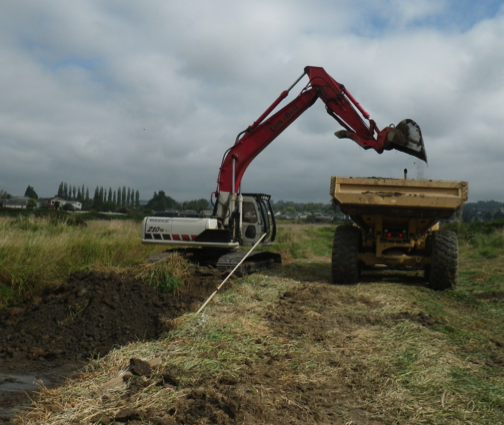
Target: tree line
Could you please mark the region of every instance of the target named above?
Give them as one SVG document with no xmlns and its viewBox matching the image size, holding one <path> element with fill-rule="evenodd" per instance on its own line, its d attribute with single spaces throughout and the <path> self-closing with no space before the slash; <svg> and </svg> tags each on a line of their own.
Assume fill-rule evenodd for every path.
<svg viewBox="0 0 504 425">
<path fill-rule="evenodd" d="M 185 201 L 181 203 L 178 202 L 169 196 L 167 196 L 163 190 L 158 192 L 154 192 L 153 198 L 148 201 L 146 208 L 154 211 L 159 211 L 174 210 L 178 211 L 185 210 L 191 210 L 195 211 L 199 213 L 210 208 L 209 201 L 203 198 L 197 200 Z"/>
<path fill-rule="evenodd" d="M 57 196 L 69 201 L 75 201 L 82 202 L 82 209 L 94 209 L 100 211 L 120 211 L 126 209 L 141 210 L 139 191 L 123 186 L 115 190 L 110 187 L 107 189 L 102 186 L 96 186 L 92 199 L 88 188 L 84 185 L 80 186 L 70 185 L 65 182 L 61 182 L 58 189 Z M 199 213 L 203 210 L 210 208 L 208 200 L 202 199 L 181 202 L 181 203 L 168 196 L 162 190 L 154 193 L 153 197 L 146 203 L 145 208 L 155 211 L 178 210 L 193 210 Z"/>
<path fill-rule="evenodd" d="M 485 201 L 469 202 L 465 203 L 462 209 L 462 221 L 465 223 L 470 223 L 476 221 L 488 222 L 498 220 L 504 220 L 504 203 L 496 201 L 491 200 L 489 201 Z"/>
<path fill-rule="evenodd" d="M 110 187 L 107 189 L 102 186 L 96 186 L 93 196 L 91 198 L 89 188 L 84 185 L 72 185 L 65 182 L 60 182 L 56 196 L 66 201 L 76 201 L 81 203 L 83 210 L 111 211 L 132 210 L 139 211 L 144 208 L 148 210 L 157 211 L 175 210 L 177 211 L 190 210 L 200 213 L 211 208 L 209 201 L 203 198 L 194 200 L 179 202 L 164 193 L 164 191 L 154 192 L 153 197 L 149 200 L 145 206 L 140 205 L 140 195 L 139 191 L 125 186 L 119 187 L 115 190 Z M 35 207 L 38 196 L 33 186 L 29 185 L 26 190 L 24 196 L 33 199 L 33 207 Z M 0 206 L 2 206 L 1 200 L 11 198 L 11 195 L 4 190 L 0 190 Z M 63 209 L 72 209 L 70 204 L 57 206 Z"/>
<path fill-rule="evenodd" d="M 83 210 L 94 209 L 100 211 L 116 211 L 120 209 L 133 209 L 137 211 L 141 209 L 139 191 L 123 186 L 116 189 L 111 188 L 106 189 L 102 186 L 96 186 L 93 197 L 90 196 L 89 188 L 84 185 L 78 186 L 61 182 L 58 189 L 57 196 L 65 200 L 81 202 Z M 504 219 L 504 202 L 490 201 L 467 202 L 456 215 L 465 223 L 480 221 L 487 222 Z M 145 208 L 153 211 L 180 210 L 193 210 L 199 213 L 204 210 L 212 209 L 207 199 L 178 202 L 161 190 L 154 193 L 153 197 L 146 203 Z M 331 214 L 335 211 L 330 203 L 299 203 L 281 200 L 272 204 L 274 212 L 287 213 L 314 213 Z M 35 200 L 39 198 L 33 186 L 28 185 L 24 195 Z M 3 199 L 8 199 L 12 197 L 7 191 L 0 189 L 0 207 Z"/>
<path fill-rule="evenodd" d="M 113 189 L 109 186 L 108 190 L 102 186 L 96 186 L 93 197 L 90 197 L 89 188 L 84 185 L 80 186 L 70 185 L 65 182 L 61 182 L 58 189 L 57 196 L 68 201 L 77 201 L 81 203 L 83 209 L 95 209 L 101 211 L 115 211 L 121 208 L 130 209 L 140 209 L 140 196 L 139 191 L 126 186 L 118 187 L 118 189 Z"/>
<path fill-rule="evenodd" d="M 279 200 L 281 201 L 275 202 L 271 201 L 274 213 L 292 214 L 301 213 L 315 214 L 316 213 L 327 214 L 329 215 L 334 214 L 334 210 L 332 204 L 330 203 L 325 204 L 321 203 L 299 203 L 288 201 Z"/>
</svg>

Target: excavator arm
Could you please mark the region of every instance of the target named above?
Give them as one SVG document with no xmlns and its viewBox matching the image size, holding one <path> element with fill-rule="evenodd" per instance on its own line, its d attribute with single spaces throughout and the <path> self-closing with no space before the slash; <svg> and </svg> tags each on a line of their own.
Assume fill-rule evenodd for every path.
<svg viewBox="0 0 504 425">
<path fill-rule="evenodd" d="M 345 129 L 334 133 L 339 138 L 349 138 L 365 149 L 371 148 L 381 154 L 385 150 L 395 149 L 427 161 L 424 145 L 419 126 L 412 120 L 403 120 L 397 127 L 389 126 L 380 131 L 376 124 L 343 85 L 334 80 L 323 68 L 307 66 L 303 73 L 289 89 L 284 91 L 256 122 L 239 134 L 235 143 L 226 153 L 220 168 L 217 184 L 217 191 L 218 199 L 220 193 L 237 193 L 244 173 L 248 166 L 259 153 L 263 150 L 319 98 L 325 103 L 327 112 Z M 306 74 L 309 78 L 309 83 L 294 100 L 268 118 L 268 116 L 288 94 L 289 92 Z M 219 203 L 228 200 L 220 198 Z"/>
</svg>

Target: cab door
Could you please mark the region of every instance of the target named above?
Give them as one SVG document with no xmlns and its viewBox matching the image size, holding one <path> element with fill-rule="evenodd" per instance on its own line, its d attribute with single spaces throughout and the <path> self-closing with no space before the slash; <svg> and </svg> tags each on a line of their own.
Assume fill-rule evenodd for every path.
<svg viewBox="0 0 504 425">
<path fill-rule="evenodd" d="M 254 245 L 257 241 L 263 234 L 261 215 L 256 202 L 254 198 L 248 197 L 244 197 L 242 208 L 242 245 Z"/>
</svg>

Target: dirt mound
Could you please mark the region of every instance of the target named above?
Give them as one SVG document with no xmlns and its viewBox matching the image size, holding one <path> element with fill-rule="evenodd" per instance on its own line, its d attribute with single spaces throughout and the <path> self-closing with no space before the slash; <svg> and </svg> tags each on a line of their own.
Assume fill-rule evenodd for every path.
<svg viewBox="0 0 504 425">
<path fill-rule="evenodd" d="M 153 339 L 166 330 L 166 321 L 197 309 L 222 280 L 220 272 L 206 268 L 193 268 L 176 295 L 162 294 L 132 278 L 112 273 L 80 272 L 73 274 L 66 283 L 54 291 L 29 300 L 22 305 L 0 310 L 0 405 L 16 405 L 20 396 L 10 391 L 2 391 L 2 379 L 10 384 L 17 383 L 13 375 L 33 372 L 36 376 L 57 372 L 66 374 L 82 365 L 85 360 L 94 356 L 104 356 L 114 347 L 128 344 L 129 342 Z"/>
<path fill-rule="evenodd" d="M 56 363 L 71 360 L 80 360 L 92 356 L 104 356 L 115 346 L 124 345 L 132 341 L 154 339 L 163 329 L 161 318 L 166 319 L 174 318 L 197 308 L 209 293 L 213 291 L 220 281 L 220 274 L 207 269 L 196 269 L 177 295 L 162 294 L 138 281 L 120 275 L 80 272 L 72 275 L 66 283 L 53 292 L 39 298 L 34 298 L 21 307 L 14 307 L 0 311 L 0 324 L 2 331 L 0 338 L 0 367 L 6 363 L 25 364 L 40 360 L 46 362 Z"/>
</svg>

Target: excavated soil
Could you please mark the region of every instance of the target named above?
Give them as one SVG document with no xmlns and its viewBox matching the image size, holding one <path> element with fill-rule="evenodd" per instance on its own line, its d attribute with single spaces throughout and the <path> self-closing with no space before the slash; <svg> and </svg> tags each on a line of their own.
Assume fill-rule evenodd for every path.
<svg viewBox="0 0 504 425">
<path fill-rule="evenodd" d="M 106 355 L 112 348 L 136 341 L 150 340 L 158 337 L 166 328 L 167 320 L 177 317 L 187 312 L 196 310 L 215 289 L 222 280 L 220 272 L 206 268 L 196 268 L 185 280 L 185 284 L 176 295 L 162 294 L 138 281 L 124 276 L 113 274 L 79 272 L 72 275 L 66 283 L 54 291 L 27 300 L 23 305 L 0 310 L 0 422 L 7 422 L 13 408 L 28 402 L 27 394 L 36 389 L 32 381 L 40 380 L 47 386 L 59 384 L 67 377 L 82 367 L 89 358 Z"/>
</svg>

